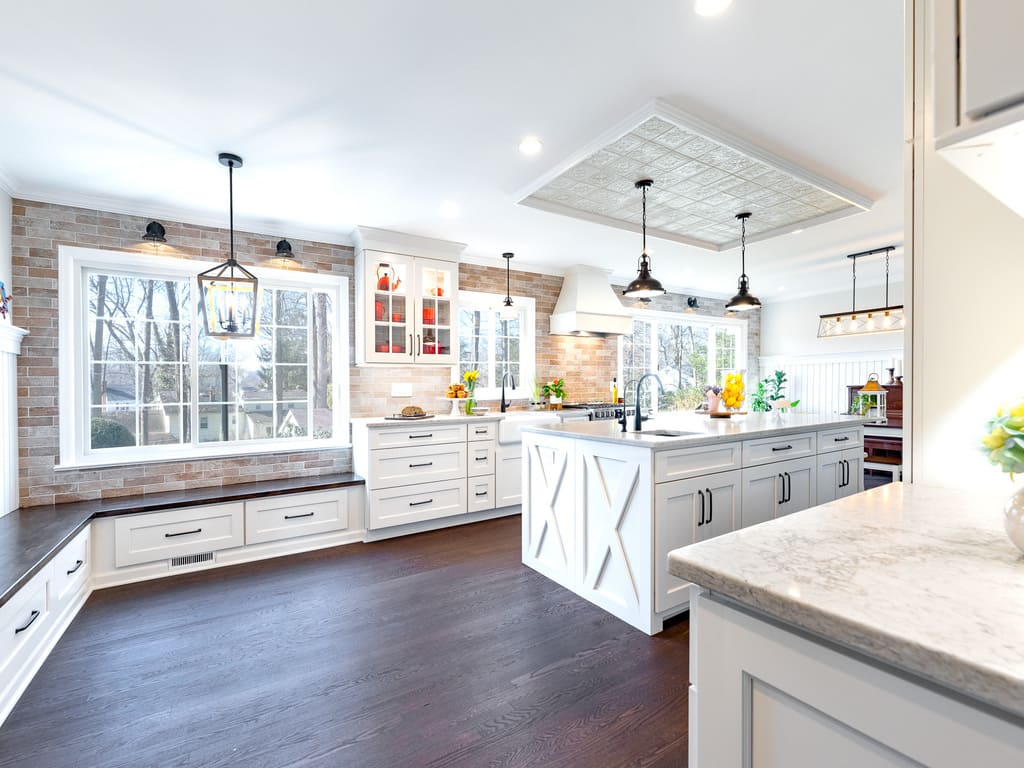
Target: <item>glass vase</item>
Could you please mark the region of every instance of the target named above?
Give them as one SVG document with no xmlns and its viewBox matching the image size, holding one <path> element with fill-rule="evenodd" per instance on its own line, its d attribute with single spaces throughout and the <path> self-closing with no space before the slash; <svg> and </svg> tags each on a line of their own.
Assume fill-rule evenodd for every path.
<svg viewBox="0 0 1024 768">
<path fill-rule="evenodd" d="M 475 399 L 472 392 L 469 392 L 465 401 L 465 415 L 469 416 L 473 415 L 473 411 L 476 404 Z"/>
<path fill-rule="evenodd" d="M 1004 510 L 1004 527 L 1009 539 L 1020 550 L 1024 553 L 1024 486 L 1015 492 L 1009 499 Z"/>
</svg>

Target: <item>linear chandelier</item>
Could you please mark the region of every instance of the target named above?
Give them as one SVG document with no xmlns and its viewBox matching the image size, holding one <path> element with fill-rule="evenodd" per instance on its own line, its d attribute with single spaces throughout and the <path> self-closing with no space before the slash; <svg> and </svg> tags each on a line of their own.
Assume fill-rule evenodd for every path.
<svg viewBox="0 0 1024 768">
<path fill-rule="evenodd" d="M 829 338 L 903 331 L 905 327 L 904 305 L 889 305 L 889 276 L 890 254 L 895 250 L 895 246 L 887 246 L 853 254 L 846 256 L 853 261 L 853 281 L 852 306 L 850 312 L 837 312 L 820 315 L 818 333 L 818 338 Z M 858 258 L 885 253 L 885 307 L 857 310 L 856 305 L 856 266 Z"/>
</svg>

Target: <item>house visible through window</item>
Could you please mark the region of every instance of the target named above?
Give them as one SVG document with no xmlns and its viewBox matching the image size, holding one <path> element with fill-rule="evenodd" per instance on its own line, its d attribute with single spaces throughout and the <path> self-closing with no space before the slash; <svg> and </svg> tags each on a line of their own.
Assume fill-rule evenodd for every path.
<svg viewBox="0 0 1024 768">
<path fill-rule="evenodd" d="M 143 460 L 206 445 L 218 449 L 270 440 L 278 451 L 292 442 L 332 440 L 336 432 L 346 433 L 341 420 L 348 415 L 335 409 L 334 386 L 340 367 L 347 364 L 341 317 L 343 279 L 276 273 L 262 276 L 259 331 L 254 339 L 222 341 L 205 336 L 195 314 L 195 276 L 201 264 L 180 259 L 147 259 L 133 265 L 134 255 L 71 248 L 62 262 L 62 282 L 76 298 L 84 332 L 81 337 L 70 331 L 62 335 L 87 382 L 86 390 L 62 389 L 62 407 L 76 400 L 79 391 L 89 407 L 72 411 L 83 415 L 72 435 L 62 436 L 62 463 L 86 463 L 120 455 Z"/>
<path fill-rule="evenodd" d="M 515 381 L 515 390 L 507 380 L 506 397 L 529 397 L 535 370 L 535 300 L 529 297 L 513 297 L 513 308 L 502 307 L 503 295 L 461 291 L 459 297 L 459 378 L 468 370 L 476 370 L 480 373 L 477 385 L 477 398 L 493 398 L 499 395 L 503 376 L 509 372 Z"/>
</svg>

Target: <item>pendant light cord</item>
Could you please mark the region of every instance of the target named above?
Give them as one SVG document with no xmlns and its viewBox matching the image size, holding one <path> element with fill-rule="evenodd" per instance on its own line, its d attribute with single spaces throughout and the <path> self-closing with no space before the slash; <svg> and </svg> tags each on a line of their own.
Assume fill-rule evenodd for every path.
<svg viewBox="0 0 1024 768">
<path fill-rule="evenodd" d="M 228 163 L 229 171 L 229 233 L 230 245 L 229 256 L 231 261 L 235 261 L 234 248 L 233 213 L 233 163 Z"/>
<path fill-rule="evenodd" d="M 746 219 L 742 217 L 741 222 L 741 279 L 747 278 L 745 271 L 745 223 Z"/>
<path fill-rule="evenodd" d="M 852 307 L 851 312 L 856 312 L 856 262 L 857 260 L 855 256 L 853 259 L 852 280 Z"/>
<path fill-rule="evenodd" d="M 642 190 L 642 256 L 647 258 L 646 243 L 646 198 L 647 188 L 645 185 Z"/>
<path fill-rule="evenodd" d="M 885 255 L 885 287 L 885 306 L 889 307 L 889 276 L 890 254 L 890 250 L 887 248 Z"/>
</svg>

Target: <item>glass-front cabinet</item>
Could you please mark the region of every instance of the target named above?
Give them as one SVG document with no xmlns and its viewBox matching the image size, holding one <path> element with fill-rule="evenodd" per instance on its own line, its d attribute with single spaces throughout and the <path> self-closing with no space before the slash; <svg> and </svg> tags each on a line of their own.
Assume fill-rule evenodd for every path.
<svg viewBox="0 0 1024 768">
<path fill-rule="evenodd" d="M 365 249 L 360 254 L 362 301 L 357 301 L 357 311 L 361 313 L 361 345 L 357 345 L 357 355 L 359 363 L 424 364 L 451 365 L 457 363 L 457 262 Z"/>
</svg>

